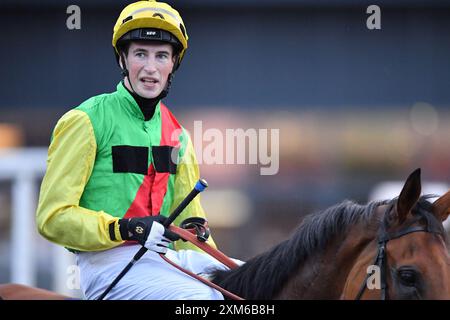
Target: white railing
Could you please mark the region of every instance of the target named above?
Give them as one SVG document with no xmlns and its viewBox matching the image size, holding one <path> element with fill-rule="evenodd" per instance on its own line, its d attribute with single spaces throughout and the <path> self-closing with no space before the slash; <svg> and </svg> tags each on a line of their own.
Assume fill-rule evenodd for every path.
<svg viewBox="0 0 450 320">
<path fill-rule="evenodd" d="M 72 295 L 79 295 L 66 285 L 67 279 L 67 268 L 74 263 L 74 256 L 61 247 L 46 241 L 44 249 L 40 243 L 42 238 L 37 232 L 35 221 L 35 213 L 39 191 L 38 183 L 46 171 L 47 148 L 19 148 L 17 149 L 0 149 L 0 180 L 7 180 L 12 181 L 11 231 L 10 250 L 10 282 L 33 286 L 37 286 L 38 260 L 38 255 L 45 256 L 49 255 L 52 260 L 52 285 L 51 289 L 62 294 Z"/>
</svg>

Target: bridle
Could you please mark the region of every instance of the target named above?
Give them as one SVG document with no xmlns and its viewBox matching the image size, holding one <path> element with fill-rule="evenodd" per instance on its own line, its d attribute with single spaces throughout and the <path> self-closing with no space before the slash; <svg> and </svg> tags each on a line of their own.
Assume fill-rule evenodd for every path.
<svg viewBox="0 0 450 320">
<path fill-rule="evenodd" d="M 387 230 L 389 226 L 388 220 L 388 213 L 394 208 L 394 204 L 389 205 L 384 214 L 383 219 L 377 240 L 378 246 L 377 254 L 373 263 L 371 264 L 378 266 L 380 271 L 380 278 L 381 300 L 384 300 L 388 299 L 388 290 L 386 278 L 387 268 L 387 261 L 386 246 L 389 241 L 395 239 L 400 238 L 408 234 L 418 232 L 434 233 L 443 236 L 442 231 L 431 227 L 427 222 L 427 226 L 411 226 L 423 217 L 419 217 L 411 222 L 408 227 L 394 233 L 389 233 Z M 360 300 L 367 286 L 367 282 L 371 274 L 367 274 L 356 297 L 356 300 Z"/>
</svg>

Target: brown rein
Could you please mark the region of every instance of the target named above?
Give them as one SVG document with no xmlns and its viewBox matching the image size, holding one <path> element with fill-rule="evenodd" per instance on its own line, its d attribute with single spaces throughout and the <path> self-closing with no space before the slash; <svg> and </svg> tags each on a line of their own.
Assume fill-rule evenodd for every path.
<svg viewBox="0 0 450 320">
<path fill-rule="evenodd" d="M 235 262 L 220 251 L 212 247 L 208 244 L 206 242 L 202 242 L 197 239 L 196 235 L 185 229 L 172 225 L 169 227 L 170 231 L 171 231 L 177 234 L 183 239 L 190 242 L 210 255 L 226 266 L 232 269 L 239 267 Z M 161 258 L 167 262 L 181 271 L 196 279 L 209 286 L 219 291 L 224 295 L 234 300 L 244 300 L 243 298 L 236 295 L 219 286 L 208 280 L 192 272 L 185 269 L 173 262 L 164 255 L 160 254 Z"/>
</svg>

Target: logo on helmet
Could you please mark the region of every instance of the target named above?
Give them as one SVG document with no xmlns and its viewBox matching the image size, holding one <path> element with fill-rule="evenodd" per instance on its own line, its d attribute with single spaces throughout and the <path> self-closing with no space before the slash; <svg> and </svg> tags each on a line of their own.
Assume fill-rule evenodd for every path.
<svg viewBox="0 0 450 320">
<path fill-rule="evenodd" d="M 163 39 L 161 30 L 153 29 L 141 29 L 140 36 L 141 39 L 161 40 Z"/>
</svg>

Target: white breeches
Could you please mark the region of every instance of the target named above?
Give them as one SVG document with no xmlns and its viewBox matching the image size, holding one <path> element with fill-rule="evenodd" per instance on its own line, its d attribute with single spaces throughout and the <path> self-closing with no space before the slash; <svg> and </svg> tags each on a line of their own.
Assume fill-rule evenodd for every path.
<svg viewBox="0 0 450 320">
<path fill-rule="evenodd" d="M 156 253 L 148 250 L 108 294 L 104 299 L 139 300 L 220 300 L 224 298 L 220 292 L 206 285 L 177 269 L 165 261 Z M 77 254 L 77 263 L 80 269 L 82 291 L 87 299 L 95 299 L 100 296 L 128 263 L 141 247 L 140 245 L 124 245 L 109 250 L 97 252 L 83 252 Z M 196 274 L 206 274 L 215 269 L 229 269 L 208 254 L 190 250 L 173 251 L 169 249 L 165 256 L 180 266 Z M 241 265 L 243 261 L 235 260 Z"/>
</svg>

